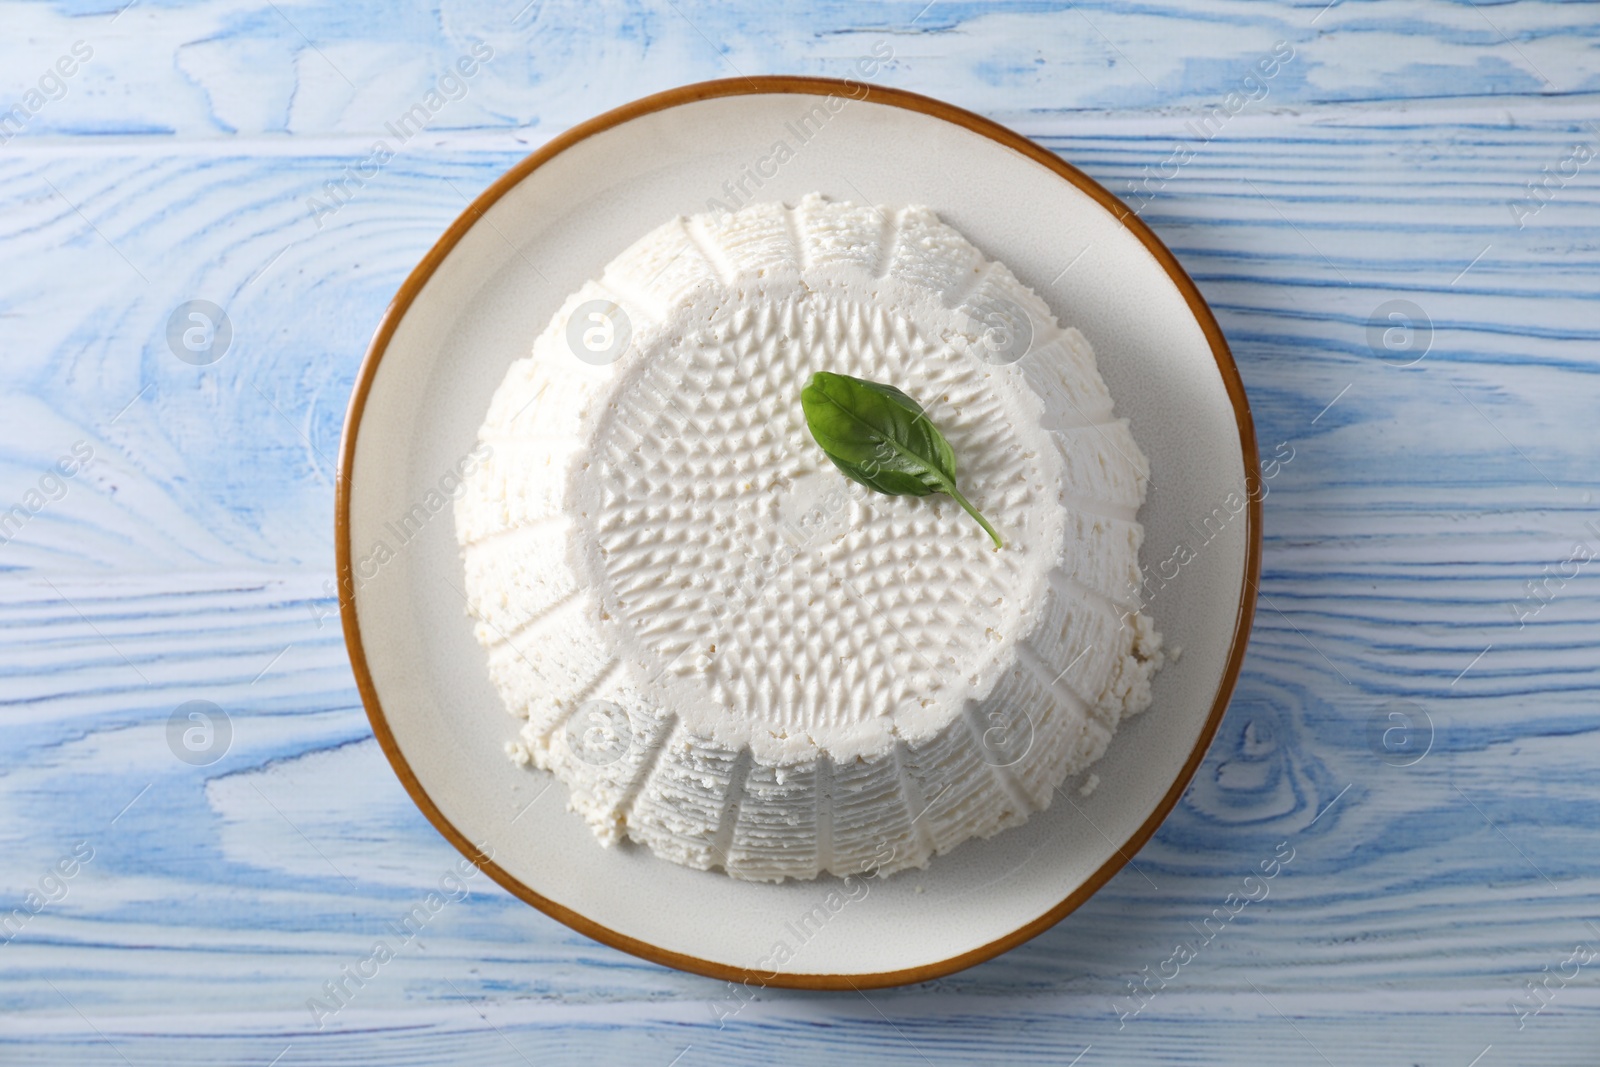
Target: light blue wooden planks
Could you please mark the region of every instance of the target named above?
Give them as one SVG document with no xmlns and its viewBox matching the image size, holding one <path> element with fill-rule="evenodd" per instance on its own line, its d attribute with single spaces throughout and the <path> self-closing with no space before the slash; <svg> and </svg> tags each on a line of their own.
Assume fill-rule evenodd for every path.
<svg viewBox="0 0 1600 1067">
<path fill-rule="evenodd" d="M 871 8 L 827 3 L 758 15 L 698 6 L 447 5 L 422 11 L 229 3 L 91 11 L 9 4 L 0 100 L 19 100 L 80 39 L 94 52 L 0 149 L 1 509 L 39 492 L 44 503 L 0 550 L 1 904 L 52 897 L 0 951 L 0 1061 L 205 1063 L 646 1062 L 1081 1062 L 1588 1063 L 1597 1007 L 1591 965 L 1557 981 L 1578 943 L 1600 945 L 1596 827 L 1596 594 L 1592 569 L 1560 570 L 1595 533 L 1600 162 L 1562 173 L 1576 145 L 1593 144 L 1596 19 L 1575 4 L 1169 4 L 1146 7 L 939 4 Z M 320 1032 L 306 1003 L 431 888 L 456 858 L 408 802 L 370 737 L 330 611 L 332 459 L 359 355 L 396 285 L 472 194 L 564 126 L 644 93 L 695 79 L 781 71 L 842 75 L 878 39 L 896 51 L 882 78 L 1010 121 L 1123 195 L 1173 248 L 1213 305 L 1243 370 L 1262 442 L 1294 453 L 1271 486 L 1259 621 L 1236 699 L 1194 786 L 1132 868 L 1055 929 L 998 960 L 916 990 L 840 996 L 769 992 L 717 1029 L 728 990 L 597 946 L 476 879 Z M 384 168 L 331 214 L 312 205 L 477 42 L 495 51 Z M 199 367 L 176 358 L 166 328 L 175 307 L 198 298 L 225 307 L 234 335 L 221 361 Z M 191 699 L 221 707 L 232 735 L 225 756 L 201 767 L 174 758 L 167 720 Z M 1294 861 L 1172 977 L 1174 953 L 1284 840 Z M 1373 342 L 1368 323 L 1397 298 L 1422 308 L 1430 345 L 1419 363 Z M 61 484 L 40 482 L 81 441 L 94 458 Z M 1295 52 L 1269 80 L 1257 65 L 1282 40 Z M 70 879 L 52 873 L 81 843 L 94 852 Z"/>
</svg>

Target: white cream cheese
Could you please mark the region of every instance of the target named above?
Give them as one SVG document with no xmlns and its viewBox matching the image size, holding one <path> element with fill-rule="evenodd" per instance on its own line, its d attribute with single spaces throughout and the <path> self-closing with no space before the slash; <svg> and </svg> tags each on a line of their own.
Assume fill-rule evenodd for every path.
<svg viewBox="0 0 1600 1067">
<path fill-rule="evenodd" d="M 471 613 L 505 707 L 525 721 L 510 752 L 565 781 L 572 805 L 605 845 L 629 837 L 670 861 L 759 881 L 921 866 L 965 840 L 1019 824 L 1104 751 L 1121 718 L 1146 708 L 1162 642 L 1128 591 L 1137 589 L 1147 462 L 1113 405 L 1084 336 L 1061 327 L 1036 295 L 925 208 L 869 207 L 808 196 L 792 209 L 776 203 L 670 221 L 644 238 L 573 295 L 495 393 L 479 436 L 494 452 L 455 506 Z M 1000 551 L 949 496 L 886 497 L 843 478 L 809 436 L 799 392 L 818 369 L 894 384 L 921 402 L 955 450 L 960 488 L 1006 542 Z"/>
</svg>

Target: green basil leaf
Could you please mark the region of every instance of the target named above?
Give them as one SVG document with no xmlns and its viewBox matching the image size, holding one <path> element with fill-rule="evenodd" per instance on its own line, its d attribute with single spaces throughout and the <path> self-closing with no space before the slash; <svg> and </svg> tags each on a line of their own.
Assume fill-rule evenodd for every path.
<svg viewBox="0 0 1600 1067">
<path fill-rule="evenodd" d="M 827 372 L 816 372 L 800 395 L 808 427 L 815 441 L 844 475 L 881 494 L 923 496 L 939 492 L 948 493 L 991 536 L 997 548 L 1002 547 L 1000 536 L 956 488 L 956 460 L 950 445 L 914 399 L 893 386 Z"/>
</svg>

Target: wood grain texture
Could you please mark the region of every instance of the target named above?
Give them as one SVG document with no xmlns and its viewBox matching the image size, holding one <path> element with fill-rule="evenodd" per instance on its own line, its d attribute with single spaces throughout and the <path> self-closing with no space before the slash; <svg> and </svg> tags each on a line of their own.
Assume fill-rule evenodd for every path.
<svg viewBox="0 0 1600 1067">
<path fill-rule="evenodd" d="M 1598 566 L 1573 563 L 1575 545 L 1599 554 L 1600 160 L 1562 172 L 1578 145 L 1597 152 L 1598 22 L 1583 4 L 1275 3 L 802 5 L 761 13 L 690 4 L 319 6 L 225 1 L 179 6 L 0 5 L 0 102 L 17 101 L 80 39 L 94 54 L 0 146 L 1 507 L 29 510 L 0 547 L 0 910 L 28 913 L 0 953 L 0 1062 L 13 1063 L 709 1063 L 1260 1063 L 1573 1064 L 1594 1062 L 1600 959 L 1572 970 L 1575 945 L 1600 946 Z M 658 968 L 589 942 L 476 877 L 320 1031 L 306 1004 L 438 883 L 457 858 L 410 804 L 370 738 L 332 612 L 332 459 L 359 355 L 396 285 L 472 194 L 566 125 L 647 92 L 702 78 L 783 72 L 841 75 L 878 39 L 896 50 L 882 81 L 977 109 L 1034 136 L 1124 197 L 1173 249 L 1215 308 L 1248 385 L 1264 454 L 1292 449 L 1267 497 L 1263 600 L 1239 692 L 1196 782 L 1133 867 L 1051 932 L 990 963 L 923 987 L 858 996 L 764 992 L 746 1008 L 722 984 Z M 478 41 L 495 56 L 338 212 L 315 218 L 307 205 Z M 215 365 L 181 363 L 167 344 L 168 316 L 191 298 L 225 307 L 234 339 Z M 186 700 L 214 701 L 232 726 L 225 756 L 203 767 L 173 757 L 168 719 Z M 1160 987 L 1175 953 L 1285 840 L 1295 859 Z M 1385 350 L 1375 312 L 1400 299 L 1426 315 L 1426 356 Z M 1295 51 L 1260 92 L 1243 81 L 1281 40 Z M 93 459 L 69 478 L 50 475 L 80 441 Z M 69 879 L 51 873 L 81 845 L 93 854 Z"/>
</svg>

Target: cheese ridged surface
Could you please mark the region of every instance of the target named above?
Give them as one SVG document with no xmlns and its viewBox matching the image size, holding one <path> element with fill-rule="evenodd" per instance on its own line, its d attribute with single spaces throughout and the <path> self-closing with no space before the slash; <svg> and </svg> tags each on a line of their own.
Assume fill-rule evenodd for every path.
<svg viewBox="0 0 1600 1067">
<path fill-rule="evenodd" d="M 493 448 L 455 507 L 470 611 L 504 705 L 523 721 L 512 756 L 556 774 L 602 843 L 633 839 L 667 860 L 759 881 L 900 869 L 1021 822 L 1103 752 L 1122 717 L 1147 707 L 1161 639 L 1136 604 L 1147 462 L 1113 405 L 1083 335 L 1060 327 L 1042 300 L 927 209 L 841 204 L 811 195 L 796 205 L 756 204 L 732 214 L 675 219 L 649 234 L 571 297 L 494 395 L 479 438 Z M 821 369 L 896 385 L 918 399 L 955 450 L 960 488 L 1006 540 L 1000 551 L 949 496 L 884 497 L 842 477 L 810 437 L 798 399 L 805 382 Z"/>
</svg>

